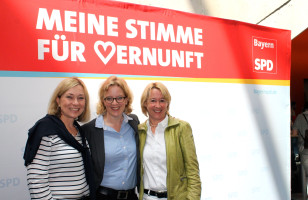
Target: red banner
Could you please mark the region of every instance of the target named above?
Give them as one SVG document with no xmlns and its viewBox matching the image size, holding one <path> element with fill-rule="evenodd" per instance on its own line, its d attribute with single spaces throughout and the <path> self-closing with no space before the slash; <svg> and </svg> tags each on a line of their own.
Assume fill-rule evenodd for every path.
<svg viewBox="0 0 308 200">
<path fill-rule="evenodd" d="M 111 1 L 82 1 L 78 2 L 69 0 L 28 0 L 24 1 L 16 0 L 3 0 L 0 9 L 1 25 L 0 40 L 0 71 L 26 71 L 88 73 L 134 75 L 202 78 L 266 79 L 273 80 L 290 80 L 291 36 L 290 31 L 249 24 L 236 21 L 221 19 L 165 9 Z"/>
</svg>

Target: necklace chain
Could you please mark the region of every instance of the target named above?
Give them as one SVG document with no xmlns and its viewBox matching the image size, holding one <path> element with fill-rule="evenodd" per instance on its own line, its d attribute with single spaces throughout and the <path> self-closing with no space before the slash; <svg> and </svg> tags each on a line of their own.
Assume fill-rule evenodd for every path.
<svg viewBox="0 0 308 200">
<path fill-rule="evenodd" d="M 149 121 L 150 126 L 153 127 L 157 127 L 159 125 L 154 125 Z"/>
</svg>

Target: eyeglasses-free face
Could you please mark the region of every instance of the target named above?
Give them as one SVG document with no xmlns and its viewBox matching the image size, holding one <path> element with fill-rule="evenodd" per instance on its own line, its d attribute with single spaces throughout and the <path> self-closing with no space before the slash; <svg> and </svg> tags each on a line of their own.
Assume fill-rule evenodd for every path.
<svg viewBox="0 0 308 200">
<path fill-rule="evenodd" d="M 56 99 L 58 105 L 61 109 L 61 114 L 60 118 L 63 120 L 64 119 L 69 119 L 74 120 L 84 112 L 86 103 L 84 90 L 82 86 L 78 85 L 68 90 L 61 96 Z"/>
<path fill-rule="evenodd" d="M 107 117 L 118 118 L 122 117 L 122 115 L 128 102 L 127 98 L 124 93 L 124 92 L 119 86 L 115 85 L 110 87 L 109 87 L 108 91 L 105 93 L 104 98 L 104 102 L 103 102 L 107 112 L 106 113 Z"/>
<path fill-rule="evenodd" d="M 160 90 L 155 88 L 154 88 L 150 91 L 148 99 L 146 103 L 146 108 L 148 112 L 149 118 L 149 119 L 153 125 L 154 123 L 155 125 L 162 121 L 165 117 L 167 112 L 168 104 L 168 102 L 164 98 Z"/>
</svg>

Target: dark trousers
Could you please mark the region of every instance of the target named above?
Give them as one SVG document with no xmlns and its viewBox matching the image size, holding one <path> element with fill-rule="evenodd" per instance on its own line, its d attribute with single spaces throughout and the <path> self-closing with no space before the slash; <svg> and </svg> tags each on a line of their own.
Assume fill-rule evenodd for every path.
<svg viewBox="0 0 308 200">
<path fill-rule="evenodd" d="M 103 187 L 99 187 L 96 193 L 96 200 L 138 200 L 138 198 L 136 194 L 135 193 L 134 189 L 124 191 L 122 190 L 116 190 L 109 188 Z"/>
<path fill-rule="evenodd" d="M 91 200 L 90 196 L 85 196 L 78 199 L 79 200 Z"/>
</svg>

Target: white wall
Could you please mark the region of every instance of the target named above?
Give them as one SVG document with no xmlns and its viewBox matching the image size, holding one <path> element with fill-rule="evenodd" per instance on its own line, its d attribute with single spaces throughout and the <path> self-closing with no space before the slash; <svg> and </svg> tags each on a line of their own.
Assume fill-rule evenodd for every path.
<svg viewBox="0 0 308 200">
<path fill-rule="evenodd" d="M 170 90 L 172 97 L 170 111 L 171 115 L 189 122 L 192 126 L 200 168 L 200 172 L 202 184 L 202 200 L 258 200 L 262 199 L 279 200 L 290 200 L 290 159 L 285 155 L 290 155 L 289 140 L 289 118 L 290 114 L 289 91 L 289 86 L 274 86 L 247 84 L 217 83 L 174 81 L 169 81 L 162 81 Z M 0 81 L 2 98 L 0 98 L 1 112 L 0 120 L 1 136 L 0 144 L 1 148 L 0 155 L 2 161 L 0 167 L 0 191 L 1 199 L 20 200 L 29 199 L 29 192 L 27 191 L 26 172 L 22 159 L 23 151 L 27 137 L 27 130 L 40 118 L 46 114 L 48 102 L 52 92 L 62 78 L 38 78 L 2 77 Z M 139 104 L 142 91 L 151 80 L 137 80 L 130 78 L 128 82 L 134 93 L 133 112 L 138 115 L 142 122 L 146 119 L 142 112 Z M 92 118 L 96 117 L 95 108 L 98 99 L 97 91 L 104 79 L 90 79 L 84 79 L 89 90 L 91 101 Z"/>
</svg>

